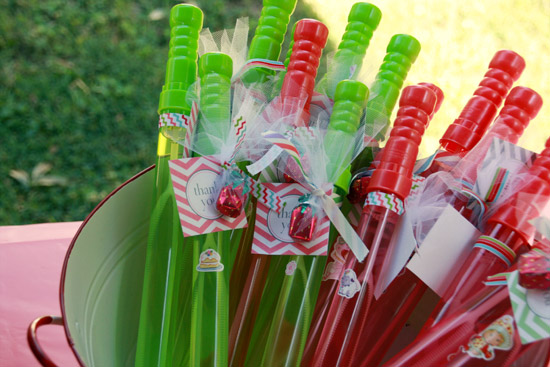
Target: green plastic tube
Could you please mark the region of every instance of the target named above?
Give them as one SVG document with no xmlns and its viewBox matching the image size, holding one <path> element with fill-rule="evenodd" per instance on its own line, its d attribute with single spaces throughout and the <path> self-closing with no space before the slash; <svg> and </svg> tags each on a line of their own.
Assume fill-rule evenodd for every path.
<svg viewBox="0 0 550 367">
<path fill-rule="evenodd" d="M 280 292 L 275 300 L 261 306 L 253 333 L 267 335 L 261 349 L 256 341 L 255 348 L 250 348 L 246 365 L 279 366 L 299 366 L 308 334 L 309 328 L 327 257 L 323 256 L 282 256 L 279 265 L 271 267 L 272 277 L 284 279 Z M 325 149 L 329 155 L 329 161 L 327 165 L 327 177 L 337 177 L 340 165 L 350 166 L 352 153 L 350 148 L 355 142 L 355 135 L 359 126 L 359 121 L 365 107 L 368 95 L 368 88 L 358 81 L 344 80 L 339 83 L 335 92 L 335 103 L 324 142 Z M 339 206 L 347 191 L 351 177 L 348 169 L 345 174 L 341 174 L 336 185 L 337 195 L 333 196 Z M 286 274 L 287 263 L 296 262 L 296 271 L 291 275 Z M 329 243 L 333 243 L 338 232 L 331 227 Z M 270 290 L 265 289 L 264 294 Z"/>
<path fill-rule="evenodd" d="M 248 59 L 265 59 L 277 61 L 279 58 L 290 18 L 296 7 L 297 0 L 263 0 L 263 6 L 255 33 L 250 45 Z M 264 83 L 274 72 L 260 68 L 254 68 L 246 73 L 242 78 L 245 84 L 258 83 Z"/>
<path fill-rule="evenodd" d="M 365 55 L 371 39 L 381 20 L 382 14 L 379 8 L 372 4 L 363 2 L 358 2 L 353 5 L 348 16 L 348 22 L 340 43 L 327 72 L 319 84 L 321 89 L 325 89 L 326 95 L 333 100 L 337 84 L 344 79 L 356 79 L 362 66 Z"/>
<path fill-rule="evenodd" d="M 409 35 L 403 34 L 396 34 L 391 39 L 386 50 L 387 51 L 382 64 L 370 89 L 370 96 L 367 106 L 365 131 L 367 135 L 374 137 L 379 140 L 383 140 L 386 132 L 390 124 L 390 117 L 395 106 L 407 75 L 412 65 L 420 52 L 421 46 L 418 40 Z M 352 171 L 356 171 L 369 165 L 373 158 L 373 154 L 372 149 L 367 148 L 355 159 L 352 165 Z"/>
<path fill-rule="evenodd" d="M 229 249 L 231 238 L 231 231 L 223 231 L 190 237 L 185 246 L 193 246 L 192 300 L 190 339 L 190 366 L 218 367 L 227 366 L 228 362 L 228 346 L 229 318 L 228 313 L 230 268 L 229 263 Z M 205 155 L 219 154 L 220 142 L 225 140 L 230 130 L 231 106 L 231 91 L 232 61 L 230 57 L 221 53 L 209 53 L 202 56 L 199 62 L 201 119 L 197 127 L 198 149 Z M 215 261 L 216 268 L 209 267 L 208 261 Z M 210 139 L 204 134 L 205 130 L 215 139 Z"/>
<path fill-rule="evenodd" d="M 180 317 L 190 323 L 190 307 L 185 308 L 184 303 L 179 310 L 174 310 L 170 301 L 174 292 L 179 292 L 180 284 L 171 282 L 168 276 L 170 267 L 185 269 L 185 260 L 191 258 L 191 251 L 182 248 L 183 240 L 168 165 L 168 160 L 181 158 L 182 147 L 169 137 L 184 138 L 185 129 L 178 127 L 162 127 L 159 132 L 156 168 L 156 177 L 154 195 L 154 208 L 152 213 L 146 253 L 145 271 L 136 352 L 135 365 L 147 367 L 154 366 L 164 366 L 170 363 L 163 359 L 169 355 L 160 351 L 167 348 L 167 340 L 171 330 L 164 327 L 166 320 L 170 320 L 172 312 L 178 313 Z M 171 36 L 165 83 L 160 98 L 159 113 L 175 113 L 190 114 L 190 107 L 185 102 L 188 88 L 196 79 L 196 67 L 199 33 L 202 26 L 203 15 L 200 9 L 191 5 L 177 5 L 171 9 L 170 18 Z M 172 274 L 177 278 L 183 278 L 186 274 Z M 191 287 L 184 285 L 189 292 Z"/>
<path fill-rule="evenodd" d="M 279 57 L 290 17 L 294 11 L 297 0 L 264 0 L 261 14 L 249 51 L 248 59 L 267 59 L 276 61 Z M 232 259 L 234 259 L 235 271 L 231 273 L 230 320 L 232 321 L 239 303 L 240 297 L 251 261 L 251 247 L 255 225 L 256 200 L 251 200 L 248 205 L 247 212 L 248 227 L 242 231 L 234 231 L 235 236 L 230 250 Z M 267 81 L 269 77 L 274 74 L 270 71 L 256 67 L 243 75 L 242 79 L 245 84 L 260 83 Z M 279 87 L 275 93 L 279 94 L 283 79 L 281 75 Z M 289 65 L 287 61 L 284 66 Z"/>
</svg>

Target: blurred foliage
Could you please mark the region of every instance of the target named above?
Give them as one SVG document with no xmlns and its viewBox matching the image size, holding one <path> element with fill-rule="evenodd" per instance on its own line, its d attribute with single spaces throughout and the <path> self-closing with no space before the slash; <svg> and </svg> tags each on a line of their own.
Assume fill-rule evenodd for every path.
<svg viewBox="0 0 550 367">
<path fill-rule="evenodd" d="M 27 0 L 0 0 L 0 125 L 0 225 L 81 220 L 115 187 L 154 162 L 156 145 L 158 96 L 162 86 L 169 39 L 168 13 L 177 2 L 167 1 L 129 0 L 47 0 L 42 2 Z M 248 16 L 253 30 L 261 9 L 261 1 L 204 0 L 193 2 L 205 12 L 205 26 L 214 31 L 224 28 L 232 28 L 237 17 Z M 315 16 L 301 3 L 292 19 Z"/>
</svg>

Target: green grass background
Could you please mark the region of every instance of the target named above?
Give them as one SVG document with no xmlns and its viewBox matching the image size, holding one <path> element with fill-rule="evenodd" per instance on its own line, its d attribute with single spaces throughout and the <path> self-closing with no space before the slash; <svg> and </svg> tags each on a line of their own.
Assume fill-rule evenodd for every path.
<svg viewBox="0 0 550 367">
<path fill-rule="evenodd" d="M 45 0 L 0 0 L 0 225 L 82 220 L 98 202 L 121 183 L 154 162 L 156 144 L 158 96 L 162 86 L 169 39 L 168 12 L 174 1 L 120 0 L 107 1 Z M 440 137 L 448 125 L 459 113 L 481 79 L 492 56 L 499 49 L 507 48 L 519 52 L 527 60 L 527 68 L 519 83 L 534 88 L 550 103 L 550 0 L 422 1 L 372 0 L 385 14 L 367 52 L 363 75 L 365 83 L 370 84 L 383 57 L 385 46 L 393 33 L 410 33 L 421 41 L 423 49 L 406 83 L 432 82 L 444 89 L 446 100 L 427 132 L 422 147 L 423 156 L 434 150 Z M 205 0 L 196 2 L 205 12 L 205 26 L 215 30 L 232 27 L 237 17 L 248 16 L 253 30 L 261 9 L 261 0 Z M 344 30 L 346 18 L 353 1 L 302 0 L 292 20 L 318 16 L 329 26 L 332 44 L 336 44 Z M 539 151 L 550 132 L 550 106 L 546 106 L 525 133 L 522 146 Z"/>
<path fill-rule="evenodd" d="M 14 1 L 0 0 L 0 225 L 82 220 L 107 194 L 127 179 L 154 163 L 157 138 L 158 100 L 164 77 L 169 38 L 168 14 L 175 1 L 123 0 L 78 0 Z M 249 16 L 251 29 L 255 28 L 261 9 L 261 1 L 204 0 L 195 2 L 205 13 L 204 26 L 214 30 L 233 27 L 238 17 Z M 313 12 L 302 2 L 293 18 L 312 16 Z"/>
</svg>

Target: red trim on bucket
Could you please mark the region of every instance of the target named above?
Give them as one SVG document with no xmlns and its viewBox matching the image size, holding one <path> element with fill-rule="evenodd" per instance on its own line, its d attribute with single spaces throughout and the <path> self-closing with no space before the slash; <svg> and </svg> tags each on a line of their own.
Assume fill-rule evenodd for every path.
<svg viewBox="0 0 550 367">
<path fill-rule="evenodd" d="M 94 215 L 106 202 L 108 200 L 119 191 L 128 184 L 132 182 L 144 174 L 154 169 L 156 167 L 153 165 L 135 175 L 119 186 L 102 200 L 83 221 L 72 240 L 69 246 L 64 261 L 60 281 L 60 292 L 59 290 L 61 312 L 62 314 L 62 319 L 65 320 L 64 290 L 64 286 L 68 261 L 73 248 L 80 234 L 88 222 Z M 81 367 L 86 367 L 84 363 L 75 348 L 67 323 L 63 322 L 63 325 L 67 339 L 69 345 Z"/>
</svg>

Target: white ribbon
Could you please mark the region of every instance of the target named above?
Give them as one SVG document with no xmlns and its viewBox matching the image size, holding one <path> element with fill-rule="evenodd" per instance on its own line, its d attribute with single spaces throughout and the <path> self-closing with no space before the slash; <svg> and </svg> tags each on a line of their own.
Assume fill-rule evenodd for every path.
<svg viewBox="0 0 550 367">
<path fill-rule="evenodd" d="M 315 188 L 310 185 L 307 185 L 312 189 L 310 193 L 312 197 L 320 201 L 321 207 L 342 238 L 359 261 L 362 262 L 368 254 L 368 250 L 363 242 L 354 229 L 349 223 L 338 207 L 333 198 L 326 194 L 326 192 L 319 188 Z"/>
</svg>

